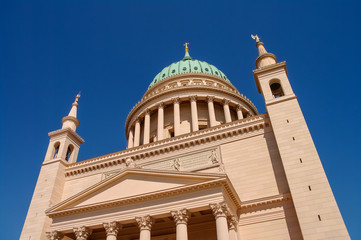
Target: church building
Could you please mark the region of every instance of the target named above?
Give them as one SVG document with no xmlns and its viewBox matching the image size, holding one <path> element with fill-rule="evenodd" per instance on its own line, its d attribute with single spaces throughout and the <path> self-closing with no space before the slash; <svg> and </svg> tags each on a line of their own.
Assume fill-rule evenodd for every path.
<svg viewBox="0 0 361 240">
<path fill-rule="evenodd" d="M 131 110 L 126 121 L 125 129 L 127 149 L 78 162 L 77 158 L 80 147 L 84 140 L 75 132 L 78 126 L 77 111 L 80 95 L 77 96 L 68 115 L 62 119 L 62 128 L 49 133 L 50 141 L 39 175 L 20 239 L 25 240 L 180 240 L 196 240 L 327 239 L 350 239 L 295 94 L 288 76 L 285 62 L 278 62 L 274 54 L 268 53 L 258 36 L 252 36 L 255 40 L 259 55 L 255 62 L 256 68 L 253 73 L 258 91 L 265 99 L 266 113 L 259 113 L 253 103 L 236 89 L 224 73 L 215 66 L 191 57 L 186 43 L 184 58 L 166 67 L 156 75 L 142 98 Z"/>
</svg>

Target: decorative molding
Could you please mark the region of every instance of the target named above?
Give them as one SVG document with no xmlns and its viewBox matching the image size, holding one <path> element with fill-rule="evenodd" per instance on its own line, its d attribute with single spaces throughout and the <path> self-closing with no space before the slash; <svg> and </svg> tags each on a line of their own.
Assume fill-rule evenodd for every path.
<svg viewBox="0 0 361 240">
<path fill-rule="evenodd" d="M 212 212 L 215 217 L 215 218 L 222 217 L 226 217 L 230 215 L 230 211 L 228 206 L 227 206 L 226 202 L 222 202 L 218 203 L 210 204 L 209 205 L 212 210 Z"/>
<path fill-rule="evenodd" d="M 61 240 L 64 236 L 65 235 L 58 231 L 53 231 L 51 232 L 46 232 L 47 238 L 49 240 Z"/>
<path fill-rule="evenodd" d="M 180 171 L 181 165 L 180 159 L 178 158 L 177 158 L 173 160 L 172 163 L 171 167 L 178 171 Z"/>
<path fill-rule="evenodd" d="M 196 102 L 197 100 L 197 95 L 191 95 L 193 96 L 189 96 L 191 102 Z"/>
<path fill-rule="evenodd" d="M 214 102 L 214 98 L 216 97 L 212 96 L 208 96 L 206 97 L 208 104 L 210 102 Z"/>
<path fill-rule="evenodd" d="M 85 226 L 81 226 L 83 227 L 76 227 L 78 228 L 74 227 L 73 230 L 73 231 L 76 237 L 76 240 L 87 240 L 90 235 L 91 235 L 92 231 L 92 230 Z"/>
<path fill-rule="evenodd" d="M 103 223 L 103 225 L 106 231 L 108 237 L 110 235 L 117 236 L 119 231 L 120 231 L 122 227 L 118 222 L 114 221 L 113 222 L 105 223 Z"/>
<path fill-rule="evenodd" d="M 276 195 L 263 198 L 256 199 L 242 202 L 241 208 L 239 210 L 241 214 L 244 212 L 255 211 L 258 209 L 257 208 L 268 205 L 283 202 L 290 201 L 292 198 L 290 193 L 286 193 L 284 194 Z"/>
<path fill-rule="evenodd" d="M 174 98 L 170 99 L 172 100 L 173 104 L 180 104 L 181 101 L 179 97 Z"/>
<path fill-rule="evenodd" d="M 147 216 L 140 217 L 136 217 L 135 219 L 138 224 L 140 230 L 151 230 L 152 226 L 154 222 L 153 218 L 149 215 L 145 215 Z"/>
<path fill-rule="evenodd" d="M 231 100 L 225 99 L 222 100 L 222 105 L 229 105 L 230 101 Z"/>
<path fill-rule="evenodd" d="M 251 132 L 266 128 L 270 125 L 267 113 L 247 118 L 216 126 L 202 130 L 193 132 L 147 144 L 136 147 L 130 148 L 117 152 L 82 161 L 70 164 L 66 167 L 66 176 L 70 176 L 98 170 L 107 167 L 124 163 L 127 158 L 130 157 L 134 160 L 141 159 L 146 157 L 159 155 L 165 152 L 171 151 L 175 149 L 180 149 L 192 146 L 200 145 L 208 142 Z"/>
<path fill-rule="evenodd" d="M 184 208 L 184 209 L 179 210 L 170 212 L 176 224 L 187 224 L 191 216 L 188 210 Z"/>
<path fill-rule="evenodd" d="M 164 102 L 160 102 L 158 105 L 158 109 L 159 108 L 163 109 L 165 105 Z"/>
<path fill-rule="evenodd" d="M 214 150 L 216 149 L 212 150 L 211 149 L 210 154 L 208 158 L 212 164 L 217 164 L 219 163 L 216 150 Z"/>
<path fill-rule="evenodd" d="M 238 225 L 237 219 L 235 215 L 231 215 L 227 217 L 227 222 L 229 231 L 230 230 L 236 230 L 237 228 L 237 223 Z"/>
</svg>

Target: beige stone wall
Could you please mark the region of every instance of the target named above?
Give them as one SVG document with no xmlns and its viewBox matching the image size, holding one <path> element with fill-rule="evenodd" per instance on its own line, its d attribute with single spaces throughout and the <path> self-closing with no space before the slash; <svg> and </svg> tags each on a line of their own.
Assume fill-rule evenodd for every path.
<svg viewBox="0 0 361 240">
<path fill-rule="evenodd" d="M 259 135 L 241 140 L 222 144 L 221 147 L 222 159 L 224 163 L 227 174 L 240 197 L 241 201 L 246 201 L 263 197 L 276 195 L 289 192 L 287 182 L 285 177 L 274 137 L 272 132 L 268 132 L 263 135 Z"/>
<path fill-rule="evenodd" d="M 45 232 L 49 229 L 52 222 L 50 218 L 45 215 L 45 210 L 57 203 L 60 202 L 62 196 L 65 179 L 64 173 L 65 165 L 59 159 L 42 166 L 37 182 L 31 202 L 20 238 L 21 240 L 38 239 L 46 239 Z"/>
</svg>

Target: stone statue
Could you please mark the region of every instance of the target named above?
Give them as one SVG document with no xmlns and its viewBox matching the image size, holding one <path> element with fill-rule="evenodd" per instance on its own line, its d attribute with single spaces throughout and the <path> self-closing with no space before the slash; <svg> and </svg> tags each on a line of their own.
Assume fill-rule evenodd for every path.
<svg viewBox="0 0 361 240">
<path fill-rule="evenodd" d="M 208 156 L 209 160 L 213 163 L 211 164 L 217 164 L 218 162 L 216 151 L 217 150 L 212 150 L 209 157 Z"/>
<path fill-rule="evenodd" d="M 251 35 L 252 38 L 255 39 L 257 43 L 260 42 L 260 37 L 259 39 L 258 35 Z"/>
</svg>

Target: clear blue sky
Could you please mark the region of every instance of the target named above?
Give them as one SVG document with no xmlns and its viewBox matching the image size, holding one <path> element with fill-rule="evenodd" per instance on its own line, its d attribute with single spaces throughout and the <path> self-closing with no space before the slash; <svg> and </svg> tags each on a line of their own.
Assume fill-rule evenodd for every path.
<svg viewBox="0 0 361 240">
<path fill-rule="evenodd" d="M 80 125 L 78 132 L 86 141 L 81 147 L 78 161 L 124 149 L 126 145 L 124 126 L 128 112 L 142 96 L 155 75 L 164 67 L 182 58 L 184 53 L 183 42 L 190 42 L 190 53 L 193 58 L 206 61 L 216 66 L 224 72 L 239 91 L 252 100 L 261 113 L 265 111 L 263 98 L 257 91 L 252 72 L 257 54 L 254 41 L 249 35 L 257 33 L 265 44 L 267 50 L 275 54 L 280 61 L 286 60 L 291 84 L 298 98 L 344 220 L 353 239 L 361 239 L 361 163 L 360 150 L 361 146 L 360 53 L 359 41 L 361 36 L 360 5 L 357 1 L 194 1 L 65 1 L 0 1 L 0 165 L 0 214 L 0 239 L 17 239 L 20 234 L 48 143 L 48 132 L 61 128 L 61 118 L 67 114 L 78 91 L 82 92 L 78 114 Z"/>
</svg>

